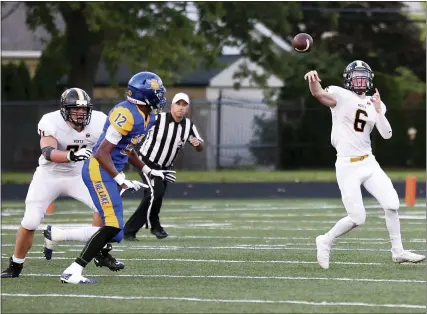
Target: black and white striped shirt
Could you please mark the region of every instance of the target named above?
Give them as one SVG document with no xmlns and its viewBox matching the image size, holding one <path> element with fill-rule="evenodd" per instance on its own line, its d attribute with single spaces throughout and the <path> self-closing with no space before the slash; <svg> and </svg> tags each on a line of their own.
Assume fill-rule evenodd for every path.
<svg viewBox="0 0 427 314">
<path fill-rule="evenodd" d="M 157 114 L 155 123 L 149 131 L 146 138 L 139 151 L 142 161 L 147 164 L 150 168 L 159 169 L 167 169 L 173 166 L 173 162 L 191 136 L 196 137 L 199 141 L 203 142 L 203 140 L 200 136 L 195 125 L 190 119 L 186 118 L 182 119 L 179 123 L 174 120 L 170 112 Z"/>
</svg>

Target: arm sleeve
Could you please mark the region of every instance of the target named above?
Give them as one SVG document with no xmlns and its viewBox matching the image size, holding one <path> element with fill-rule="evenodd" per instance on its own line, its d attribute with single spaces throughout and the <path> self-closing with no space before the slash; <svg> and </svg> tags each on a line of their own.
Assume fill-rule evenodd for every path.
<svg viewBox="0 0 427 314">
<path fill-rule="evenodd" d="M 111 143 L 117 145 L 120 141 L 122 138 L 122 134 L 118 131 L 111 125 L 110 125 L 107 130 L 105 137 L 105 139 L 109 141 Z"/>
<path fill-rule="evenodd" d="M 38 124 L 38 132 L 40 136 L 51 136 L 56 138 L 57 132 L 56 133 L 56 128 L 55 126 L 49 118 L 44 115 Z"/>
<path fill-rule="evenodd" d="M 121 107 L 116 107 L 110 112 L 109 117 L 110 126 L 111 126 L 118 132 L 123 136 L 127 135 L 133 128 L 134 122 L 133 116 L 129 109 Z"/>
<path fill-rule="evenodd" d="M 379 132 L 384 139 L 390 139 L 392 136 L 392 129 L 390 124 L 388 120 L 385 116 L 386 108 L 384 104 L 385 103 L 381 103 L 382 109 L 381 113 L 378 113 L 376 119 L 376 127 Z"/>
</svg>

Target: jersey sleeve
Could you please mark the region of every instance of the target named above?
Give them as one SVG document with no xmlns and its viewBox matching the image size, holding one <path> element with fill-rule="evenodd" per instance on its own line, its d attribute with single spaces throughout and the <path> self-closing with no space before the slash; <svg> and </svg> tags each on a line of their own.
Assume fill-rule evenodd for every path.
<svg viewBox="0 0 427 314">
<path fill-rule="evenodd" d="M 129 109 L 121 107 L 116 107 L 110 112 L 109 117 L 109 121 L 111 126 L 122 135 L 125 136 L 133 129 L 134 121 L 133 115 L 132 114 Z"/>
<path fill-rule="evenodd" d="M 197 138 L 200 142 L 204 142 L 199 133 L 194 123 L 191 124 L 190 135 L 188 139 L 187 138 L 188 143 L 189 141 L 190 136 L 193 136 Z"/>
<path fill-rule="evenodd" d="M 340 86 L 336 86 L 330 85 L 332 86 L 329 86 L 324 89 L 326 92 L 335 96 L 337 102 L 337 106 L 339 105 L 340 101 L 340 99 L 342 99 L 343 92 L 343 88 L 339 87 Z"/>
<path fill-rule="evenodd" d="M 57 134 L 57 128 L 55 124 L 53 123 L 52 119 L 49 119 L 49 116 L 45 115 L 41 118 L 41 119 L 38 124 L 38 132 L 40 136 L 51 136 L 55 138 L 56 138 Z"/>
</svg>

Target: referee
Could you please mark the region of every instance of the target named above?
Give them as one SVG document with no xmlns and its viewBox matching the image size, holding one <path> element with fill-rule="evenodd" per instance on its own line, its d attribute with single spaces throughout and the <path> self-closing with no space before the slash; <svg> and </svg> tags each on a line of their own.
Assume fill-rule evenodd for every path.
<svg viewBox="0 0 427 314">
<path fill-rule="evenodd" d="M 200 136 L 194 123 L 189 119 L 185 117 L 189 109 L 190 102 L 188 94 L 182 93 L 178 93 L 173 98 L 170 112 L 157 114 L 155 123 L 148 133 L 146 138 L 139 151 L 141 160 L 152 169 L 163 170 L 170 170 L 177 156 L 187 141 L 191 144 L 197 152 L 203 152 L 203 140 Z M 163 228 L 160 223 L 159 215 L 163 199 L 167 186 L 167 182 L 157 177 L 153 177 L 150 181 L 146 175 L 140 173 L 142 180 L 149 186 L 144 191 L 144 196 L 138 208 L 125 224 L 124 231 L 124 239 L 131 241 L 138 241 L 136 234 L 145 224 L 147 228 L 151 227 L 151 233 L 159 239 L 167 238 L 168 234 Z"/>
</svg>

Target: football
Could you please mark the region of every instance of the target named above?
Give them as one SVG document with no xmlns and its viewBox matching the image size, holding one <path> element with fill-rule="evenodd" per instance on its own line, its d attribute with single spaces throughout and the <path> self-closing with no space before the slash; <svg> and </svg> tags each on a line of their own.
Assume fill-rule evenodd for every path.
<svg viewBox="0 0 427 314">
<path fill-rule="evenodd" d="M 311 36 L 309 34 L 305 33 L 298 33 L 294 38 L 292 44 L 293 48 L 298 52 L 303 53 L 307 52 L 311 50 L 313 44 L 313 40 Z"/>
</svg>

